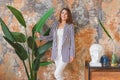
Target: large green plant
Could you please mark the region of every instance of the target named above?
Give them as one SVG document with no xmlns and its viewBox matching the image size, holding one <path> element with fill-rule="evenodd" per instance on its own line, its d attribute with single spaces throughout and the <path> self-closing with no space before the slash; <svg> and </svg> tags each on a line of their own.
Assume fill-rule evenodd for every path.
<svg viewBox="0 0 120 80">
<path fill-rule="evenodd" d="M 37 80 L 37 73 L 40 66 L 44 66 L 52 63 L 50 62 L 42 62 L 40 61 L 42 56 L 43 56 L 48 49 L 52 46 L 52 41 L 48 42 L 47 42 L 43 45 L 39 47 L 37 47 L 35 40 L 35 38 L 34 33 L 37 32 L 41 32 L 42 29 L 46 21 L 53 13 L 53 8 L 49 9 L 39 20 L 34 26 L 32 30 L 32 35 L 30 36 L 27 35 L 27 31 L 26 28 L 27 26 L 23 16 L 21 12 L 15 8 L 11 6 L 7 6 L 7 7 L 12 13 L 16 18 L 20 24 L 24 27 L 25 31 L 25 33 L 17 32 L 11 32 L 3 20 L 0 17 L 0 22 L 4 36 L 3 36 L 6 41 L 13 47 L 17 55 L 21 60 L 22 61 L 25 68 L 26 73 L 28 78 L 28 80 Z M 29 66 L 28 68 L 25 62 L 25 61 L 28 61 L 29 65 Z M 50 29 L 45 33 L 45 35 L 49 33 Z M 26 46 L 25 48 L 25 44 L 27 44 Z M 29 50 L 30 49 L 32 50 Z"/>
</svg>

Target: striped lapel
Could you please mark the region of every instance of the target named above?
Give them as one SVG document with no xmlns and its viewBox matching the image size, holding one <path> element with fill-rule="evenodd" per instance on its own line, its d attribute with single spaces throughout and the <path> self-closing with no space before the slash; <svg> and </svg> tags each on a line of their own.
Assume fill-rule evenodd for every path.
<svg viewBox="0 0 120 80">
<path fill-rule="evenodd" d="M 62 45 L 66 39 L 67 34 L 66 36 L 67 32 L 67 24 L 65 24 L 64 28 L 63 37 Z"/>
</svg>

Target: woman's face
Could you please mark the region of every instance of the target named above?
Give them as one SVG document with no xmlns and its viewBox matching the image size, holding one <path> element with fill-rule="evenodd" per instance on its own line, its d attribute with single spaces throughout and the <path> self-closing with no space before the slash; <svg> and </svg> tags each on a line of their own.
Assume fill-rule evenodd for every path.
<svg viewBox="0 0 120 80">
<path fill-rule="evenodd" d="M 62 21 L 66 21 L 68 17 L 68 14 L 66 10 L 62 10 L 61 15 L 61 19 Z"/>
</svg>

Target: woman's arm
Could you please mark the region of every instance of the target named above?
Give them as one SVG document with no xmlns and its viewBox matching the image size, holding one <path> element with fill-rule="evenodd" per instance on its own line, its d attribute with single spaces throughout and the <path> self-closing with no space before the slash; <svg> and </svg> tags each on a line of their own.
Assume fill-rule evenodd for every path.
<svg viewBox="0 0 120 80">
<path fill-rule="evenodd" d="M 53 40 L 53 32 L 51 27 L 50 34 L 47 36 L 43 36 L 42 34 L 39 38 L 40 40 L 44 40 L 49 41 Z"/>
<path fill-rule="evenodd" d="M 75 57 L 75 46 L 74 33 L 74 28 L 73 24 L 71 25 L 70 26 L 70 57 L 73 57 L 71 58 Z"/>
<path fill-rule="evenodd" d="M 50 32 L 48 36 L 44 36 L 42 35 L 38 38 L 41 40 L 52 41 L 53 40 L 53 36 L 54 24 L 53 24 L 51 28 Z"/>
</svg>

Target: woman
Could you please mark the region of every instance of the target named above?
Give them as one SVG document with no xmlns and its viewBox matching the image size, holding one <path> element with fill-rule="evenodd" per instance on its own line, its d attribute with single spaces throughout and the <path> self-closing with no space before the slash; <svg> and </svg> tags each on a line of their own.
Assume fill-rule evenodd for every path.
<svg viewBox="0 0 120 80">
<path fill-rule="evenodd" d="M 71 11 L 67 8 L 63 8 L 60 13 L 59 21 L 54 23 L 53 24 L 51 29 L 50 34 L 49 36 L 40 36 L 39 32 L 38 34 L 37 32 L 36 35 L 39 39 L 40 37 L 40 40 L 45 40 L 49 41 L 53 40 L 52 51 L 52 58 L 51 56 L 52 60 L 56 61 L 55 62 L 56 68 L 54 75 L 56 79 L 57 80 L 64 80 L 63 73 L 64 68 L 65 68 L 68 63 L 73 61 L 73 59 L 75 56 L 75 49 L 74 34 L 74 28 L 72 22 L 72 18 Z"/>
</svg>

